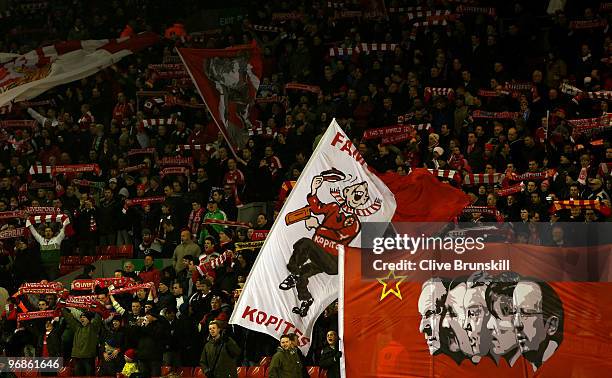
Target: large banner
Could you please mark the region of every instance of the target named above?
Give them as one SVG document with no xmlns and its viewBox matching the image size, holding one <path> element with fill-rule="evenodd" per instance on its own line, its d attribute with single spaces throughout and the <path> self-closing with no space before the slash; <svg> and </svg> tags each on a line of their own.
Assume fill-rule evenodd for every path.
<svg viewBox="0 0 612 378">
<path fill-rule="evenodd" d="M 334 119 L 322 138 L 275 222 L 256 261 L 229 322 L 279 338 L 284 334 L 292 332 L 299 335 L 299 346 L 305 352 L 309 349 L 312 329 L 317 318 L 338 296 L 338 249 L 350 246 L 360 246 L 362 221 L 388 222 L 395 212 L 396 204 L 394 196 L 378 177 L 369 171 L 364 159 Z"/>
<path fill-rule="evenodd" d="M 12 101 L 16 102 L 31 99 L 50 89 L 91 75 L 117 62 L 123 58 L 156 43 L 160 38 L 154 33 L 145 32 L 132 37 L 109 40 L 95 40 L 69 41 L 39 48 L 22 55 L 10 54 L 0 54 L 0 107 Z"/>
<path fill-rule="evenodd" d="M 362 240 L 369 248 L 346 252 L 344 320 L 344 356 L 346 360 L 346 377 L 552 377 L 600 377 L 612 368 L 612 351 L 609 347 L 612 323 L 608 318 L 612 305 L 611 243 L 601 238 L 601 229 L 588 229 L 569 236 L 580 224 L 553 225 L 541 235 L 550 235 L 550 240 L 542 239 L 546 246 L 499 242 L 508 232 L 496 224 L 476 227 L 470 229 L 450 232 L 447 236 L 432 236 L 419 232 L 401 232 L 389 238 L 370 238 L 365 224 Z M 407 227 L 414 230 L 429 228 L 420 224 Z M 498 242 L 487 242 L 494 235 Z"/>
<path fill-rule="evenodd" d="M 235 156 L 237 149 L 242 147 L 248 139 L 249 135 L 248 131 L 253 128 L 250 111 L 257 93 L 263 70 L 261 51 L 254 41 L 251 45 L 244 45 L 221 49 L 178 49 L 179 54 L 210 113 L 215 122 L 223 134 Z"/>
</svg>

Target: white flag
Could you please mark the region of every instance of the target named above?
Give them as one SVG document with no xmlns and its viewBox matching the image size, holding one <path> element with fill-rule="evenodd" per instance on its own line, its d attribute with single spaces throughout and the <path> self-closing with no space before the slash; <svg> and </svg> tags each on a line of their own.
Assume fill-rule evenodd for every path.
<svg viewBox="0 0 612 378">
<path fill-rule="evenodd" d="M 39 48 L 22 55 L 10 54 L 0 54 L 0 107 L 12 101 L 16 102 L 31 99 L 50 89 L 91 75 L 117 62 L 123 58 L 145 48 L 150 46 L 159 41 L 159 37 L 155 33 L 145 32 L 135 36 L 116 39 L 72 41 L 62 42 L 52 45 Z"/>
<path fill-rule="evenodd" d="M 395 212 L 396 204 L 394 196 L 381 180 L 367 169 L 367 165 L 356 148 L 334 119 L 312 155 L 274 224 L 259 254 L 230 320 L 234 324 L 265 333 L 277 338 L 287 333 L 296 333 L 299 337 L 299 346 L 305 354 L 309 349 L 313 326 L 319 316 L 338 296 L 338 248 L 346 246 L 360 247 L 362 222 L 389 222 Z"/>
</svg>

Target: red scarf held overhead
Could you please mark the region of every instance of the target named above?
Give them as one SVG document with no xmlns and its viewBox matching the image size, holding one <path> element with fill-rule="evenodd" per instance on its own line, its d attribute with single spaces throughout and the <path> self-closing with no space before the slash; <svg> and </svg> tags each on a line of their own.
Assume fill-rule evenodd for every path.
<svg viewBox="0 0 612 378">
<path fill-rule="evenodd" d="M 125 201 L 125 207 L 129 207 L 137 205 L 149 204 L 154 203 L 162 203 L 166 200 L 166 196 L 155 196 L 151 197 L 146 197 L 129 199 Z"/>
<path fill-rule="evenodd" d="M 19 313 L 17 316 L 17 327 L 19 328 L 21 322 L 25 321 L 29 321 L 39 319 L 45 319 L 58 317 L 61 314 L 59 310 L 46 310 L 44 311 L 35 311 L 23 313 Z"/>
<path fill-rule="evenodd" d="M 501 189 L 497 189 L 496 192 L 497 196 L 504 197 L 508 196 L 512 194 L 519 193 L 523 190 L 524 186 L 522 182 L 515 185 L 505 188 Z"/>
<path fill-rule="evenodd" d="M 118 278 L 106 278 L 88 279 L 84 279 L 74 280 L 71 285 L 71 290 L 84 291 L 93 291 L 97 287 L 103 288 L 107 288 L 112 285 L 115 287 L 123 287 L 134 282 L 133 278 L 127 277 L 122 277 Z"/>
</svg>

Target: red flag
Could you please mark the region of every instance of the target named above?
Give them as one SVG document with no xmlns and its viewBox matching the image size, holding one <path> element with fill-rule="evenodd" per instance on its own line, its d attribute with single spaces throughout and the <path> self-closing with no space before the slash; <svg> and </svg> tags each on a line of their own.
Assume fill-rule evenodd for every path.
<svg viewBox="0 0 612 378">
<path fill-rule="evenodd" d="M 379 176 L 395 196 L 398 205 L 392 222 L 443 222 L 452 220 L 466 206 L 470 204 L 470 197 L 461 191 L 447 184 L 442 183 L 425 169 L 414 169 L 408 176 L 401 176 L 395 173 L 386 173 Z"/>
<path fill-rule="evenodd" d="M 225 49 L 178 49 L 179 54 L 209 111 L 233 152 L 236 156 L 236 149 L 242 147 L 248 139 L 248 131 L 252 126 L 250 115 L 250 110 L 258 89 L 263 69 L 261 52 L 254 41 L 251 45 L 236 46 Z"/>
</svg>

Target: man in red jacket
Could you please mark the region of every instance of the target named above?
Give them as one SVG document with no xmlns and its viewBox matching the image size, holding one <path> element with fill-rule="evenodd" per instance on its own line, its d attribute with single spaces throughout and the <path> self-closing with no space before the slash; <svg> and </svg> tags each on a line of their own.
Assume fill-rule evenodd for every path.
<svg viewBox="0 0 612 378">
<path fill-rule="evenodd" d="M 161 272 L 155 268 L 154 263 L 154 258 L 151 254 L 144 257 L 144 265 L 143 270 L 139 273 L 139 277 L 142 279 L 143 283 L 153 282 L 155 285 L 155 287 L 158 287 L 161 277 Z"/>
</svg>

